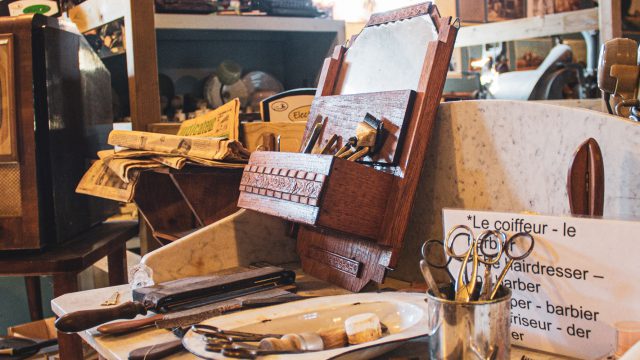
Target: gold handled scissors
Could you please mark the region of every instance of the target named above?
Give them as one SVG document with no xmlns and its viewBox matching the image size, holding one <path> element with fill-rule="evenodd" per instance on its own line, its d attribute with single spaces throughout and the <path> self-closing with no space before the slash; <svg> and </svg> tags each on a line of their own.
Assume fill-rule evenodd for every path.
<svg viewBox="0 0 640 360">
<path fill-rule="evenodd" d="M 456 301 L 469 302 L 474 294 L 477 284 L 478 267 L 481 262 L 488 269 L 499 261 L 503 251 L 503 246 L 501 241 L 497 241 L 499 248 L 495 254 L 486 254 L 483 249 L 484 242 L 492 235 L 502 237 L 501 233 L 494 230 L 485 230 L 476 238 L 472 229 L 464 225 L 457 225 L 450 230 L 445 239 L 445 250 L 448 256 L 463 261 L 455 283 L 455 297 Z M 467 234 L 469 241 L 469 247 L 464 251 L 460 253 L 456 253 L 454 247 L 455 239 L 461 234 Z M 472 261 L 471 275 L 465 279 L 465 275 L 467 270 L 467 264 Z M 482 253 L 482 258 L 478 255 Z"/>
<path fill-rule="evenodd" d="M 482 261 L 485 269 L 483 280 L 483 285 L 479 300 L 488 300 L 492 289 L 492 285 L 491 268 L 499 262 L 504 250 L 504 245 L 506 242 L 506 234 L 503 232 L 493 230 L 492 233 L 496 238 L 494 244 L 496 244 L 496 249 L 495 253 L 487 253 L 487 246 L 484 245 L 486 241 L 491 240 L 488 236 L 483 238 L 478 245 L 484 261 Z"/>
<path fill-rule="evenodd" d="M 494 299 L 499 288 L 507 273 L 513 264 L 514 261 L 524 259 L 530 255 L 533 250 L 535 245 L 535 241 L 533 237 L 530 233 L 522 232 L 513 235 L 504 243 L 503 247 L 503 251 L 506 256 L 509 260 L 505 266 L 503 270 L 499 276 L 497 281 L 489 297 L 490 300 Z M 528 239 L 530 244 L 528 248 L 525 252 L 520 255 L 516 256 L 513 253 L 516 242 L 521 239 Z"/>
</svg>

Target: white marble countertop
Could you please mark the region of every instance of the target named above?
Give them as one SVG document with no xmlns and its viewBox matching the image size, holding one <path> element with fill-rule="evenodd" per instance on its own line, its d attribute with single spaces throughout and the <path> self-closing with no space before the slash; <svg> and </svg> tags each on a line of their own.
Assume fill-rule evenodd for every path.
<svg viewBox="0 0 640 360">
<path fill-rule="evenodd" d="M 128 355 L 131 351 L 143 347 L 167 342 L 177 339 L 171 331 L 162 329 L 150 328 L 138 331 L 122 336 L 114 336 L 102 335 L 94 328 L 77 334 L 86 342 L 97 351 L 100 355 L 109 360 L 123 360 L 128 359 Z M 129 285 L 119 285 L 121 286 L 110 287 L 66 294 L 54 299 L 51 303 L 53 312 L 59 316 L 72 312 L 90 309 L 101 308 L 100 304 L 111 296 L 117 290 L 120 294 L 120 303 L 126 302 L 132 300 L 131 289 Z M 195 359 L 195 357 L 187 353 L 180 353 L 167 358 L 168 359 Z M 140 314 L 137 318 L 144 318 Z"/>
<path fill-rule="evenodd" d="M 131 351 L 144 347 L 173 341 L 177 338 L 170 330 L 158 329 L 152 327 L 120 336 L 102 335 L 94 328 L 78 333 L 82 338 L 102 356 L 109 360 L 126 360 Z M 109 287 L 67 294 L 51 300 L 52 311 L 59 316 L 72 312 L 83 310 L 104 308 L 100 304 L 113 295 L 116 291 L 120 293 L 119 304 L 133 300 L 130 285 L 122 285 Z M 298 273 L 296 277 L 297 293 L 303 296 L 326 296 L 348 294 L 348 291 L 304 274 Z M 197 359 L 197 357 L 183 351 L 166 359 Z M 155 315 L 151 313 L 145 316 L 139 315 L 137 319 Z"/>
<path fill-rule="evenodd" d="M 176 339 L 175 335 L 169 330 L 150 328 L 119 336 L 100 335 L 94 328 L 78 334 L 104 358 L 110 360 L 126 360 L 130 352 L 139 348 L 168 342 Z M 121 286 L 110 287 L 67 294 L 54 299 L 51 303 L 53 312 L 59 316 L 75 311 L 100 308 L 100 303 L 112 296 L 117 290 L 120 294 L 120 303 L 131 301 L 131 290 L 129 285 L 119 285 Z M 565 359 L 556 355 L 542 354 L 519 348 L 512 348 L 511 360 L 521 360 L 523 355 L 536 360 Z M 199 359 L 195 356 L 185 351 L 166 358 L 170 360 L 185 359 Z M 330 293 L 326 295 L 344 294 L 346 291 L 335 287 L 331 287 L 321 291 Z M 143 318 L 143 315 L 136 318 Z M 314 291 L 306 293 L 308 295 Z"/>
</svg>

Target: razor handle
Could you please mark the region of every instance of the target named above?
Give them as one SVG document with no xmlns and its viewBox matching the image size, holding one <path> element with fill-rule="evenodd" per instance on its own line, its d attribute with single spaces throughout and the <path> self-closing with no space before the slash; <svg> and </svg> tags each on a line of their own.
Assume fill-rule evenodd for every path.
<svg viewBox="0 0 640 360">
<path fill-rule="evenodd" d="M 127 302 L 117 306 L 103 309 L 85 310 L 67 314 L 56 320 L 55 325 L 58 331 L 66 333 L 73 333 L 83 331 L 105 323 L 111 321 L 119 319 L 131 319 L 139 315 L 146 315 L 148 308 L 139 302 Z"/>
</svg>

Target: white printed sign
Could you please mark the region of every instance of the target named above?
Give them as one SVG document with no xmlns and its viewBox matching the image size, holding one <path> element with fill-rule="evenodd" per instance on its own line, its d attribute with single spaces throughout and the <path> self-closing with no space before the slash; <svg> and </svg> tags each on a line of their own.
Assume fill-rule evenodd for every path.
<svg viewBox="0 0 640 360">
<path fill-rule="evenodd" d="M 640 260 L 640 222 L 576 217 L 565 217 L 477 211 L 443 209 L 443 220 L 445 233 L 458 224 L 469 226 L 477 237 L 483 230 L 498 230 L 506 232 L 508 236 L 521 232 L 529 232 L 535 238 L 535 248 L 527 259 L 515 261 L 503 284 L 512 289 L 511 334 L 512 344 L 539 350 L 586 359 L 596 359 L 614 350 L 615 338 L 614 323 L 622 321 L 640 321 Z M 503 255 L 498 268 L 491 269 L 493 278 L 497 278 L 507 261 Z M 452 261 L 450 267 L 452 274 L 457 277 L 460 262 Z M 478 275 L 482 276 L 484 269 L 480 264 Z"/>
</svg>

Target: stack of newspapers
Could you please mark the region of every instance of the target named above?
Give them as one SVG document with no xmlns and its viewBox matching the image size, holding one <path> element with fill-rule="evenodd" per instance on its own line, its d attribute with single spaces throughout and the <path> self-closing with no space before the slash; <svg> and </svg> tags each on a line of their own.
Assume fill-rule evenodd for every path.
<svg viewBox="0 0 640 360">
<path fill-rule="evenodd" d="M 243 168 L 250 154 L 238 140 L 239 113 L 239 102 L 235 99 L 221 107 L 199 117 L 182 123 L 177 135 L 171 135 L 136 131 L 114 130 L 109 135 L 108 144 L 113 145 L 114 150 L 105 150 L 98 153 L 99 160 L 95 162 L 83 177 L 76 190 L 79 193 L 101 197 L 123 202 L 131 202 L 134 195 L 136 182 L 141 171 L 164 167 L 181 169 L 188 164 L 200 166 L 223 168 Z"/>
</svg>

